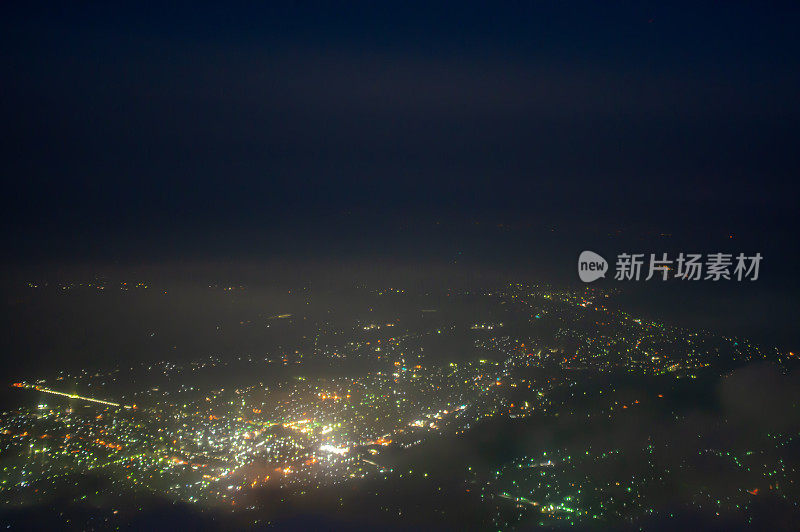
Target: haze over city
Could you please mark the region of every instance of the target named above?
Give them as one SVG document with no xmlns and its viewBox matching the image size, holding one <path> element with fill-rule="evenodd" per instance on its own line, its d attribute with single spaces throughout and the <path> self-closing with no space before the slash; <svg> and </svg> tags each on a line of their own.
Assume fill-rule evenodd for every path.
<svg viewBox="0 0 800 532">
<path fill-rule="evenodd" d="M 614 4 L 588 2 L 388 4 L 354 3 L 5 5 L 0 20 L 2 222 L 5 239 L 0 249 L 3 377 L 0 394 L 0 524 L 24 529 L 199 528 L 510 530 L 571 527 L 605 529 L 792 529 L 798 517 L 798 260 L 797 215 L 800 124 L 797 5 L 744 3 Z M 586 270 L 599 273 L 581 280 L 579 257 L 588 250 Z"/>
</svg>

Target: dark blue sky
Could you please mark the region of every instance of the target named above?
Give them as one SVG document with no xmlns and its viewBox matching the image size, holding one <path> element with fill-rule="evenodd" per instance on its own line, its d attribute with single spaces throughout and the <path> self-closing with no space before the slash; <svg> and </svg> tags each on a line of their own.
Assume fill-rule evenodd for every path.
<svg viewBox="0 0 800 532">
<path fill-rule="evenodd" d="M 780 249 L 784 242 L 795 254 L 800 99 L 797 5 L 723 2 L 698 3 L 514 2 L 499 6 L 462 2 L 432 6 L 425 3 L 308 4 L 288 2 L 278 7 L 255 3 L 207 7 L 192 3 L 166 9 L 157 5 L 3 6 L 0 27 L 2 144 L 0 166 L 4 179 L 2 218 L 8 240 L 3 249 L 7 261 L 63 257 L 264 256 L 341 249 L 372 253 L 377 242 L 425 254 L 475 229 L 475 222 L 526 229 L 518 238 L 551 245 L 537 236 L 558 227 L 576 244 L 616 230 L 675 234 L 698 247 L 735 233 Z M 428 230 L 438 222 L 450 228 L 440 233 Z"/>
</svg>

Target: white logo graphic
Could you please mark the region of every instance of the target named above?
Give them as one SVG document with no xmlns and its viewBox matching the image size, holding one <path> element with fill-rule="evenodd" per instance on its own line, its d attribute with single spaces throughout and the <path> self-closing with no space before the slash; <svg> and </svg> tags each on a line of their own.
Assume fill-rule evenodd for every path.
<svg viewBox="0 0 800 532">
<path fill-rule="evenodd" d="M 578 266 L 578 273 L 580 278 L 583 282 L 590 283 L 601 277 L 605 277 L 605 274 L 608 269 L 608 264 L 606 260 L 598 254 L 591 251 L 584 251 L 579 255 Z"/>
<path fill-rule="evenodd" d="M 743 253 L 736 255 L 729 253 L 708 253 L 704 262 L 702 253 L 681 253 L 672 260 L 667 253 L 651 254 L 640 253 L 621 253 L 617 255 L 614 279 L 618 281 L 649 281 L 654 278 L 666 281 L 674 279 L 694 281 L 704 280 L 719 281 L 723 279 L 729 281 L 733 280 L 738 281 L 746 280 L 755 281 L 759 278 L 760 263 L 764 257 L 759 253 L 749 256 Z M 589 283 L 606 276 L 608 265 L 605 259 L 596 253 L 588 250 L 580 254 L 578 262 L 578 273 L 582 282 Z"/>
</svg>

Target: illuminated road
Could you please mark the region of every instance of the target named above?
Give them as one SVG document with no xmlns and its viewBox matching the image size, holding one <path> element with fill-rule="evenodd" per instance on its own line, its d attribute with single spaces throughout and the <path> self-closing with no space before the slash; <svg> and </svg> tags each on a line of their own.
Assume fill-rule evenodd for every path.
<svg viewBox="0 0 800 532">
<path fill-rule="evenodd" d="M 34 389 L 38 391 L 64 397 L 111 406 L 118 407 L 122 406 L 121 404 L 109 401 L 89 397 L 81 396 L 77 394 L 71 394 L 36 385 L 32 385 L 25 383 L 14 383 L 13 386 L 19 388 L 30 389 Z M 126 406 L 124 407 L 129 409 L 132 407 Z"/>
</svg>

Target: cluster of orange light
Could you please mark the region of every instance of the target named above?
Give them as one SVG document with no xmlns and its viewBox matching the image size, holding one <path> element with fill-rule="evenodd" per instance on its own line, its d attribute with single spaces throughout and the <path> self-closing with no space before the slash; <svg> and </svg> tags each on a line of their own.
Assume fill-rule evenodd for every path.
<svg viewBox="0 0 800 532">
<path fill-rule="evenodd" d="M 257 479 L 259 478 L 254 479 L 252 483 L 251 482 L 251 487 L 256 487 L 259 483 L 266 482 L 269 480 L 270 476 L 268 475 L 267 475 L 261 479 Z"/>
<path fill-rule="evenodd" d="M 122 446 L 111 442 L 107 442 L 103 440 L 97 439 L 93 441 L 95 443 L 102 446 L 113 449 L 118 450 L 122 450 Z"/>
<path fill-rule="evenodd" d="M 322 401 L 328 400 L 337 401 L 341 399 L 338 395 L 327 395 L 323 393 L 320 393 L 319 396 Z"/>
</svg>

